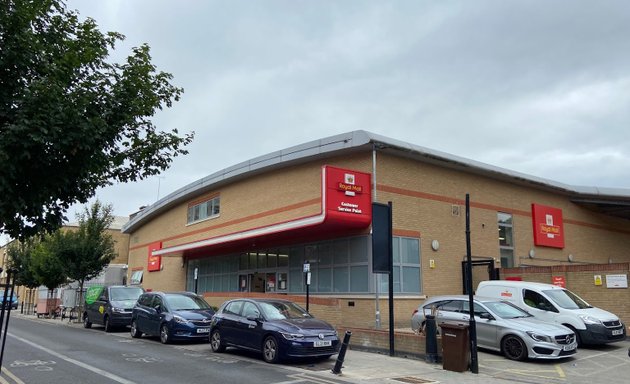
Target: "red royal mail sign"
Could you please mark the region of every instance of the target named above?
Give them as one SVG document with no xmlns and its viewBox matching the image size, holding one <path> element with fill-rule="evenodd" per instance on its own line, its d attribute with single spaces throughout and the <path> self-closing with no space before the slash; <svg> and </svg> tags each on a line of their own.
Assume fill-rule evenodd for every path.
<svg viewBox="0 0 630 384">
<path fill-rule="evenodd" d="M 351 223 L 363 226 L 368 226 L 371 222 L 371 175 L 367 173 L 333 167 L 329 166 L 324 166 L 325 179 L 326 217 L 350 224 Z"/>
<path fill-rule="evenodd" d="M 162 242 L 155 242 L 148 245 L 148 264 L 147 271 L 151 272 L 155 271 L 159 271 L 161 268 L 161 256 L 155 256 L 151 253 L 156 250 L 162 249 Z"/>
<path fill-rule="evenodd" d="M 534 244 L 538 246 L 544 246 L 558 248 L 564 248 L 564 236 L 562 210 L 557 208 L 550 207 L 537 204 L 532 204 L 532 214 L 534 241 Z"/>
</svg>

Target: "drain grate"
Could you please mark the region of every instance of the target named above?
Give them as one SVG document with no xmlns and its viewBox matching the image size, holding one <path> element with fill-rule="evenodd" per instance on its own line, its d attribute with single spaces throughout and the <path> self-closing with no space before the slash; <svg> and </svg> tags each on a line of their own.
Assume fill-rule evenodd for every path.
<svg viewBox="0 0 630 384">
<path fill-rule="evenodd" d="M 399 381 L 404 383 L 415 384 L 422 384 L 437 383 L 436 381 L 428 379 L 423 379 L 418 377 L 408 376 L 409 377 L 405 377 L 393 378 L 393 380 Z"/>
</svg>

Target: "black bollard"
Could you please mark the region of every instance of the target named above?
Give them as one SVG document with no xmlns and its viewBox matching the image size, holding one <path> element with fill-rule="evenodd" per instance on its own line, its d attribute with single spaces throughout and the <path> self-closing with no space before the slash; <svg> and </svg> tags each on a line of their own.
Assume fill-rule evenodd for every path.
<svg viewBox="0 0 630 384">
<path fill-rule="evenodd" d="M 340 374 L 341 373 L 341 369 L 344 361 L 346 350 L 349 344 L 350 336 L 351 338 L 352 332 L 350 331 L 346 331 L 338 356 L 336 363 L 333 369 L 332 368 L 332 373 L 336 374 Z"/>
<path fill-rule="evenodd" d="M 426 315 L 425 329 L 426 331 L 426 352 L 425 361 L 429 363 L 438 363 L 437 342 L 437 330 L 436 323 L 434 315 Z"/>
</svg>

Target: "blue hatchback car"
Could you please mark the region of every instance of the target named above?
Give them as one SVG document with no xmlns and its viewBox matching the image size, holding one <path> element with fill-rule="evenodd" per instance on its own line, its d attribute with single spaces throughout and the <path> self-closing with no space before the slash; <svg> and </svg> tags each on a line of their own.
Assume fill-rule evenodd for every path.
<svg viewBox="0 0 630 384">
<path fill-rule="evenodd" d="M 131 328 L 131 337 L 140 338 L 143 334 L 160 337 L 160 341 L 165 344 L 175 340 L 197 340 L 202 339 L 207 341 L 210 333 L 211 320 L 214 312 L 210 305 L 201 297 L 191 292 L 146 292 L 140 296 L 132 311 Z"/>
<path fill-rule="evenodd" d="M 301 307 L 290 301 L 278 299 L 234 299 L 224 303 L 213 318 L 210 341 L 212 350 L 216 352 L 222 352 L 228 347 L 233 347 L 261 352 L 264 360 L 269 363 L 275 363 L 283 359 L 301 357 L 319 357 L 328 358 L 339 351 L 340 343 L 337 333 L 333 326 L 326 322 L 315 318 Z"/>
</svg>

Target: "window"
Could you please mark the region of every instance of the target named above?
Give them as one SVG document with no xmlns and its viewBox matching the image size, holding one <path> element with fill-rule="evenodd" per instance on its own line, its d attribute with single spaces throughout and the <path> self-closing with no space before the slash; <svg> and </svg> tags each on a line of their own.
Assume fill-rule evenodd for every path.
<svg viewBox="0 0 630 384">
<path fill-rule="evenodd" d="M 397 237 L 393 237 L 393 252 L 394 292 L 415 293 L 420 293 L 421 288 L 420 263 L 420 243 L 419 239 L 413 238 Z M 381 278 L 380 290 L 383 292 L 388 292 L 389 276 L 382 273 Z"/>
<path fill-rule="evenodd" d="M 137 285 L 142 283 L 143 274 L 143 270 L 135 270 L 137 271 L 133 271 L 131 276 L 130 283 L 132 285 Z"/>
<path fill-rule="evenodd" d="M 501 267 L 514 267 L 514 254 L 513 231 L 513 218 L 511 214 L 500 212 L 497 215 L 498 221 L 499 243 L 499 247 L 501 262 Z"/>
<path fill-rule="evenodd" d="M 210 199 L 202 202 L 191 205 L 188 208 L 187 223 L 189 224 L 208 219 L 213 218 L 218 216 L 220 212 L 220 196 L 215 197 Z"/>
</svg>

